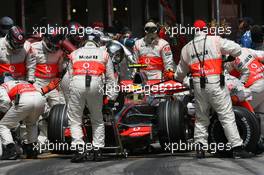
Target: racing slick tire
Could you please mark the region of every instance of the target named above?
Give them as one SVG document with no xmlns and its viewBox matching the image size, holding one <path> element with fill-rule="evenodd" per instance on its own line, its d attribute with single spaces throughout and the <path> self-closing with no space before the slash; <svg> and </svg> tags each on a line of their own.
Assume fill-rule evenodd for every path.
<svg viewBox="0 0 264 175">
<path fill-rule="evenodd" d="M 69 127 L 68 126 L 68 119 L 66 113 L 67 115 L 67 108 L 65 104 L 60 104 L 53 106 L 49 114 L 48 127 L 48 139 L 50 143 L 57 144 L 68 144 L 68 149 L 71 141 L 71 139 L 70 138 L 66 138 L 65 135 L 65 128 Z M 67 149 L 62 149 L 55 146 L 54 145 L 54 150 L 50 152 L 55 153 L 67 153 L 70 151 Z"/>
<path fill-rule="evenodd" d="M 159 121 L 158 125 L 159 129 L 159 140 L 160 144 L 163 149 L 167 147 L 166 145 L 174 143 L 178 143 L 179 141 L 184 142 L 186 142 L 188 138 L 186 123 L 186 109 L 181 101 L 177 100 L 168 100 L 163 102 L 162 101 L 159 105 L 158 110 L 158 115 Z"/>
<path fill-rule="evenodd" d="M 255 153 L 257 153 L 257 146 L 258 142 L 260 139 L 260 132 L 259 127 L 260 127 L 256 117 L 254 113 L 251 112 L 245 108 L 237 106 L 234 106 L 233 108 L 235 115 L 236 122 L 238 129 L 240 135 L 244 143 L 245 149 L 250 152 Z M 220 122 L 218 119 L 216 114 L 214 114 L 211 119 L 211 121 L 208 129 L 209 135 L 208 140 L 209 138 L 209 143 L 216 143 L 217 146 L 220 142 L 225 144 L 227 143 L 227 139 L 225 136 L 224 131 Z M 218 153 L 229 155 L 231 154 L 231 151 L 227 151 L 227 150 L 223 151 L 217 150 Z"/>
</svg>

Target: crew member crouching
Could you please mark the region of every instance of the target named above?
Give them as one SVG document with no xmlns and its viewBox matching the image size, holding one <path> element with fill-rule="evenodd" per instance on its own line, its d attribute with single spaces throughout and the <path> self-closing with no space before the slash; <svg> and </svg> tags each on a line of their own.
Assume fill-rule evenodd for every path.
<svg viewBox="0 0 264 175">
<path fill-rule="evenodd" d="M 37 158 L 37 150 L 32 149 L 34 148 L 33 143 L 37 143 L 38 131 L 36 123 L 39 117 L 44 111 L 45 99 L 39 91 L 33 85 L 28 82 L 20 80 L 15 80 L 10 76 L 3 76 L 6 80 L 0 87 L 0 111 L 3 117 L 0 121 L 0 135 L 3 146 L 3 151 L 2 160 L 14 160 L 18 158 L 16 150 L 15 145 L 10 129 L 17 127 L 20 121 L 24 121 L 26 126 L 27 142 L 26 146 L 26 150 L 27 158 Z"/>
</svg>

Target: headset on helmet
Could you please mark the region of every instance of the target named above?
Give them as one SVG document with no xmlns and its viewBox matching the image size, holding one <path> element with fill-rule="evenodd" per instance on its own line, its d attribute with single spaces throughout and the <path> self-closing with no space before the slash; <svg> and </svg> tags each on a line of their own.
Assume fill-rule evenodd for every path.
<svg viewBox="0 0 264 175">
<path fill-rule="evenodd" d="M 11 47 L 11 48 L 15 49 L 19 49 L 23 48 L 25 41 L 25 35 L 21 28 L 18 26 L 14 26 L 10 28 L 8 32 L 6 37 L 7 41 Z"/>
<path fill-rule="evenodd" d="M 44 42 L 43 43 L 46 49 L 50 52 L 54 52 L 60 49 L 60 42 L 63 38 L 63 35 L 57 30 L 50 30 L 52 31 L 48 31 L 45 35 L 44 33 L 43 40 Z"/>
</svg>

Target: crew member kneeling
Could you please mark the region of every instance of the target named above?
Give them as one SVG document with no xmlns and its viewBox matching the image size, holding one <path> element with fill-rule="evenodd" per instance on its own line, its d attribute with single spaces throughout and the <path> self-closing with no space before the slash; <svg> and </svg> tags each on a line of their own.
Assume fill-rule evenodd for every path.
<svg viewBox="0 0 264 175">
<path fill-rule="evenodd" d="M 16 150 L 15 145 L 10 129 L 17 127 L 20 121 L 25 121 L 26 126 L 27 140 L 26 150 L 27 158 L 37 158 L 37 150 L 32 149 L 34 148 L 33 143 L 37 143 L 38 131 L 36 123 L 40 115 L 43 113 L 44 109 L 45 99 L 39 91 L 31 84 L 25 81 L 19 80 L 12 80 L 12 77 L 10 75 L 10 80 L 4 83 L 0 87 L 0 111 L 3 115 L 3 117 L 0 121 L 0 135 L 3 146 L 3 151 L 2 160 L 14 160 L 18 158 Z"/>
</svg>

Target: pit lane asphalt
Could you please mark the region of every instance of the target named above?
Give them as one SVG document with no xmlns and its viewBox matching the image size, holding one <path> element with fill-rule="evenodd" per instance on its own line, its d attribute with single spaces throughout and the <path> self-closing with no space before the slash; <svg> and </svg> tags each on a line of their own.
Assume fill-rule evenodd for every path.
<svg viewBox="0 0 264 175">
<path fill-rule="evenodd" d="M 40 159 L 36 160 L 30 160 L 0 161 L 0 174 L 15 175 L 51 175 L 55 174 L 72 175 L 82 174 L 101 175 L 109 175 L 113 174 L 117 175 L 121 174 L 132 175 L 145 175 L 149 174 L 162 175 L 186 174 L 203 175 L 207 174 L 218 175 L 239 175 L 243 174 L 248 175 L 255 174 L 259 175 L 264 173 L 264 154 L 260 155 L 251 159 L 242 159 L 220 158 L 211 157 L 198 160 L 193 158 L 193 153 L 181 153 L 173 155 L 162 153 L 164 154 L 153 154 L 134 156 L 130 156 L 126 159 L 116 159 L 112 157 L 108 158 L 101 162 L 95 162 L 89 161 L 82 163 L 70 163 L 71 155 L 64 155 L 44 154 L 40 156 Z"/>
</svg>

